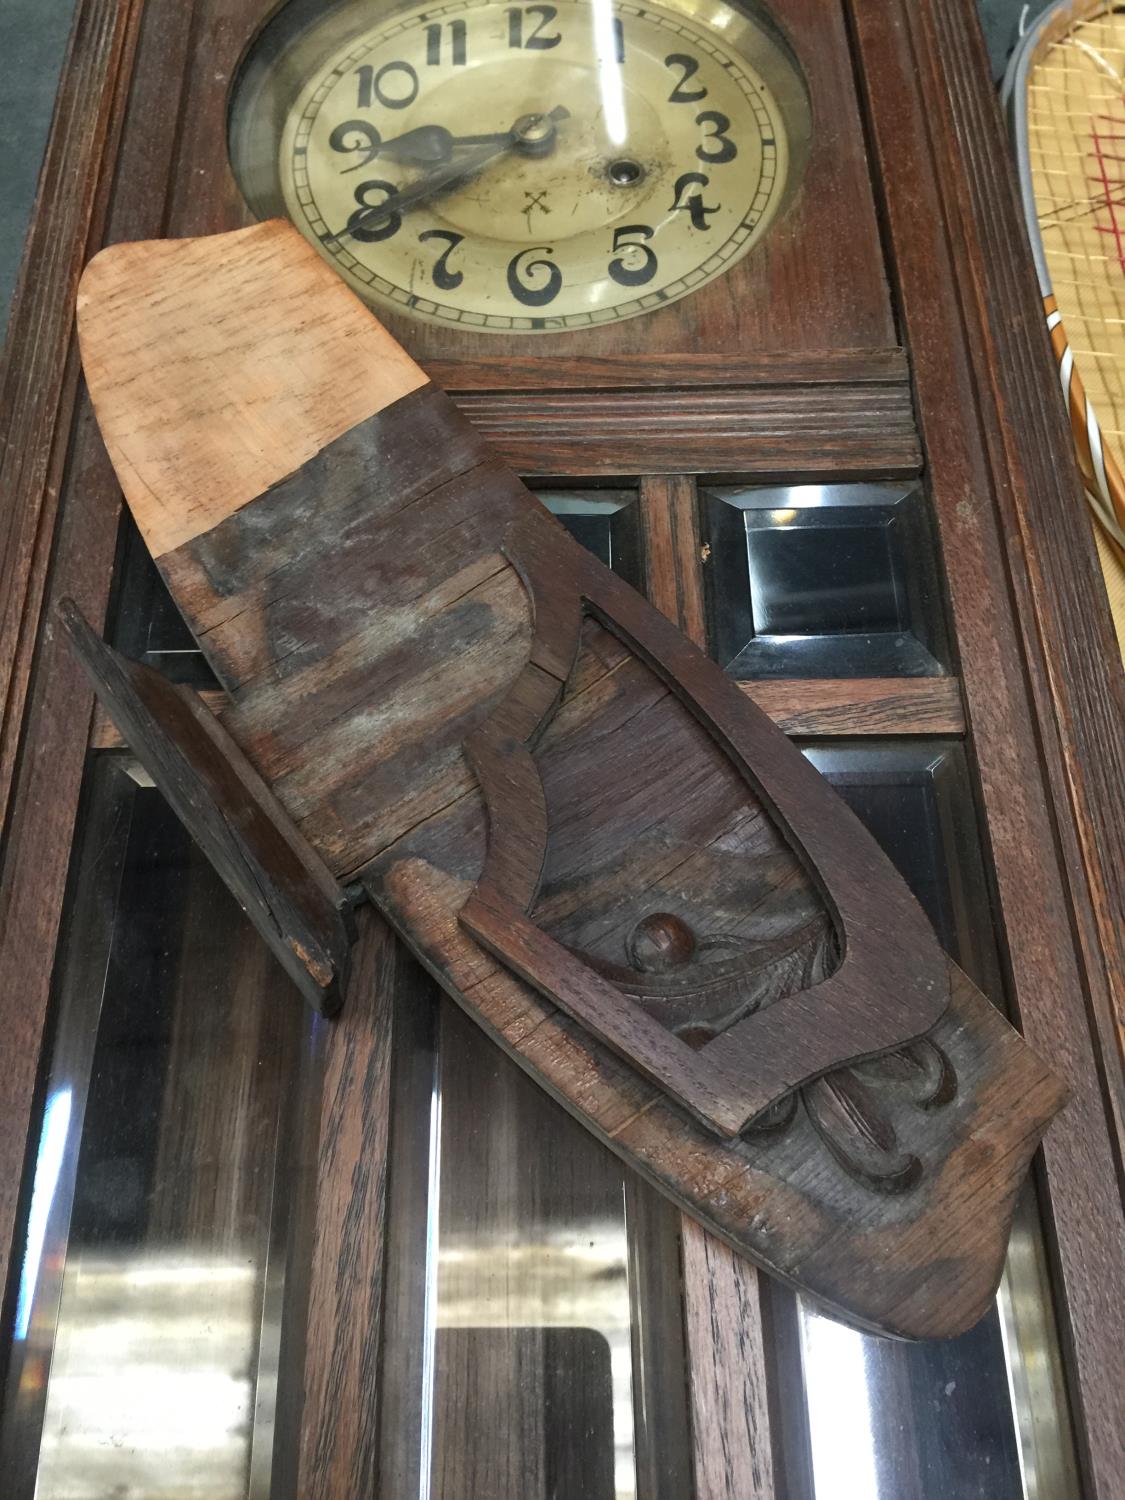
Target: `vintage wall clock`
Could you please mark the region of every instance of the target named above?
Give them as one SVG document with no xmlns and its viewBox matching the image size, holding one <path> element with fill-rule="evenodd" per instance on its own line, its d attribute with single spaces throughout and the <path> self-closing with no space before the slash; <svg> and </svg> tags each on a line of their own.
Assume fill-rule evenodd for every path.
<svg viewBox="0 0 1125 1500">
<path fill-rule="evenodd" d="M 338 14 L 313 24 L 297 45 L 311 67 L 285 111 L 280 140 L 265 102 L 294 73 L 279 60 L 255 70 L 234 99 L 235 170 L 262 209 L 277 203 L 361 295 L 421 317 L 477 330 L 522 333 L 593 327 L 651 311 L 723 274 L 766 234 L 799 182 L 811 127 L 807 91 L 783 39 L 764 23 L 724 4 L 667 7 L 568 0 L 562 7 L 479 2 L 354 13 L 359 29 L 323 54 L 327 34 L 341 35 Z"/>
<path fill-rule="evenodd" d="M 928 1500 L 963 1494 L 1114 1498 L 1122 1467 L 1117 1406 L 1125 1252 L 1112 1192 L 1123 1114 L 1111 995 L 1120 978 L 1121 839 L 1110 790 L 1122 750 L 1114 660 L 1035 291 L 970 0 L 457 0 L 448 4 L 251 0 L 80 0 L 3 372 L 3 727 L 0 733 L 0 1056 L 0 1465 L 12 1497 L 123 1493 L 421 1500 Z M 947 952 L 1065 1078 L 1073 1097 L 1044 1140 L 995 1305 L 961 1338 L 905 1344 L 846 1329 L 739 1259 L 583 1131 L 440 992 L 370 912 L 360 908 L 350 1002 L 336 1022 L 315 1021 L 92 700 L 51 611 L 68 594 L 112 644 L 221 704 L 217 686 L 131 527 L 79 376 L 72 319 L 79 273 L 101 244 L 213 234 L 286 217 L 572 533 L 707 651 L 845 798 L 905 877 Z M 855 1073 L 778 1114 L 774 1149 L 814 1152 L 877 1225 L 909 1217 L 930 1187 L 910 1153 L 930 1122 L 909 1064 Z M 784 936 L 796 919 L 831 926 L 762 823 L 753 921 Z M 636 788 L 593 757 L 583 772 L 619 825 Z M 343 413 L 363 404 L 339 367 L 334 401 Z M 670 806 L 690 793 L 655 762 Z"/>
</svg>

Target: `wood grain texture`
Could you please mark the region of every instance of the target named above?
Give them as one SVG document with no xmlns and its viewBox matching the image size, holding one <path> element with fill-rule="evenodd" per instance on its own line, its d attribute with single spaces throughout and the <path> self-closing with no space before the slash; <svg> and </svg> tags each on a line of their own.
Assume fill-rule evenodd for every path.
<svg viewBox="0 0 1125 1500">
<path fill-rule="evenodd" d="M 1040 987 L 1034 981 L 1045 948 L 1060 940 L 1057 921 L 1042 932 L 1042 912 L 1055 898 L 1034 893 L 1052 833 L 1041 818 L 1024 816 L 1043 783 L 1022 681 L 1010 655 L 1003 546 L 981 553 L 979 499 L 988 489 L 978 470 L 961 485 L 949 455 L 962 434 L 950 414 L 977 410 L 972 384 L 942 387 L 934 373 L 940 347 L 957 337 L 959 311 L 954 301 L 931 294 L 934 284 L 950 283 L 944 236 L 960 244 L 928 186 L 928 150 L 917 148 L 909 107 L 890 118 L 902 80 L 917 88 L 916 61 L 895 68 L 875 45 L 868 79 L 885 137 L 886 161 L 907 163 L 894 188 L 893 240 L 904 237 L 896 276 L 909 294 L 909 336 L 916 360 L 921 357 L 929 439 L 939 453 L 946 564 L 955 593 L 963 650 L 971 660 L 973 725 L 987 777 L 986 806 L 1002 868 L 1003 910 L 1017 972 L 1016 997 L 1026 1008 L 1040 995 L 1039 1034 L 1048 1046 L 1062 1034 L 1058 1056 L 1071 1058 L 1068 1024 L 1082 1009 L 1073 983 L 1052 989 L 1056 974 L 1048 962 Z M 235 63 L 264 8 L 253 0 L 148 1 L 108 237 L 129 240 L 160 233 L 201 233 L 238 226 L 246 214 L 215 144 L 223 139 L 225 95 Z M 30 1099 L 85 734 L 87 696 L 67 655 L 48 638 L 40 641 L 26 724 L 26 743 L 36 749 L 21 761 L 9 832 L 3 897 L 6 916 L 0 1006 L 18 1065 L 5 1070 L 2 1184 L 15 1185 L 30 1113 Z M 52 542 L 62 590 L 76 595 L 91 618 L 98 621 L 108 582 L 117 499 L 87 420 L 80 418 L 54 537 L 46 514 L 36 558 L 42 564 Z M 1080 1287 L 1086 1222 L 1095 1221 L 1088 1258 L 1095 1281 L 1102 1265 L 1106 1157 L 1098 1149 L 1071 1157 L 1083 1190 L 1058 1193 L 1053 1226 L 1070 1234 L 1069 1278 Z M 1094 1382 L 1099 1350 L 1121 1347 L 1107 1331 L 1104 1344 L 1097 1336 L 1104 1307 L 1078 1294 L 1073 1332 L 1090 1352 L 1084 1379 Z M 505 386 L 508 356 L 470 359 L 465 383 L 492 390 Z M 67 402 L 44 440 L 54 457 L 46 495 L 61 475 L 70 426 Z M 30 259 L 45 305 L 64 306 L 38 252 Z M 67 250 L 57 204 L 42 220 L 42 244 Z M 827 32 L 839 74 L 850 79 L 852 62 L 836 28 Z M 564 359 L 543 361 L 570 388 L 582 383 L 581 368 Z M 982 69 L 973 66 L 970 84 L 987 104 L 990 89 Z M 1070 1135 L 1075 1142 L 1099 1128 L 1088 1113 Z M 945 107 L 931 110 L 935 133 L 944 140 L 947 129 Z M 777 359 L 780 381 L 792 358 L 782 347 L 762 360 Z M 114 81 L 122 101 L 131 81 L 125 64 Z M 1072 1077 L 1090 1080 L 1092 1066 L 1088 1050 Z M 70 174 L 81 158 L 74 149 L 57 158 Z M 1056 804 L 1065 842 L 1069 815 L 1065 796 Z M 575 472 L 588 472 L 580 443 L 572 448 Z M 81 99 L 76 70 L 63 105 Z M 1050 1180 L 1062 1183 L 1067 1162 L 1059 1155 Z M 944 169 L 954 176 L 962 169 L 951 147 Z M 784 346 L 786 322 L 779 317 L 770 333 Z M 1058 552 L 1065 559 L 1074 539 L 1058 534 Z M 700 355 L 718 373 L 727 355 Z M 936 441 L 940 422 L 952 429 L 946 447 Z M 35 634 L 32 608 L 25 649 L 29 659 Z M 820 23 L 819 8 L 807 7 L 810 28 Z M 646 325 L 642 319 L 631 327 L 641 345 Z M 1022 878 L 1030 889 L 1024 901 L 1015 893 Z M 33 375 L 27 385 L 38 401 L 41 389 Z M 799 278 L 792 276 L 792 296 L 802 294 Z M 997 165 L 1003 152 L 987 145 Z M 617 372 L 613 384 L 633 384 Z M 1052 1025 L 1045 1007 L 1059 1011 Z"/>
<path fill-rule="evenodd" d="M 935 734 L 959 736 L 966 732 L 958 677 L 905 679 L 786 679 L 741 682 L 738 687 L 787 734 L 812 738 Z M 98 708 L 91 723 L 90 749 L 117 750 L 124 748 L 124 740 L 104 710 Z M 227 699 L 222 691 L 204 690 L 198 696 L 214 713 L 221 713 Z"/>
<path fill-rule="evenodd" d="M 386 1180 L 390 1112 L 393 998 L 403 965 L 402 953 L 385 924 L 368 908 L 358 914 L 359 934 L 354 954 L 355 998 L 323 1038 L 325 1052 L 315 1194 L 314 1231 L 306 1322 L 297 1493 L 309 1500 L 375 1500 L 378 1459 L 378 1370 L 383 1316 Z"/>
<path fill-rule="evenodd" d="M 740 682 L 740 688 L 786 733 L 796 736 L 961 735 L 966 731 L 959 681 L 955 676 L 930 678 L 852 679 L 785 679 Z"/>
<path fill-rule="evenodd" d="M 785 1279 L 798 1283 L 850 1322 L 907 1336 L 943 1336 L 972 1325 L 988 1305 L 1000 1271 L 1006 1234 L 1002 1222 L 1040 1134 L 1023 1116 L 1029 1105 L 1051 1112 L 1061 1099 L 1046 1070 L 952 966 L 954 1003 L 931 1037 L 967 1085 L 941 1110 L 901 1109 L 902 1100 L 885 1099 L 880 1120 L 859 1124 L 872 1144 L 882 1138 L 893 1114 L 895 1151 L 909 1150 L 931 1165 L 904 1192 L 856 1194 L 856 1179 L 821 1142 L 809 1118 L 800 1112 L 763 1119 L 761 1129 L 719 1146 L 714 1135 L 696 1124 L 532 991 L 520 986 L 469 942 L 453 915 L 467 887 L 420 859 L 401 859 L 389 877 L 370 881 L 397 927 L 432 973 L 468 998 L 477 1021 L 601 1139 L 711 1230 Z M 996 1197 L 987 1212 L 981 1206 L 981 1189 Z M 870 1275 L 872 1256 L 879 1261 L 880 1276 Z M 938 1166 L 932 1130 L 941 1136 Z"/>
<path fill-rule="evenodd" d="M 685 1216 L 682 1231 L 685 1319 L 690 1354 L 689 1381 L 693 1427 L 695 1500 L 773 1500 L 776 1492 L 769 1409 L 767 1356 L 757 1269 Z"/>
<path fill-rule="evenodd" d="M 766 1341 L 758 1269 L 685 1214 L 681 1219 L 684 1328 L 687 1341 L 695 1500 L 774 1500 L 773 1439 L 767 1395 Z M 667 493 L 656 480 L 641 488 L 641 505 L 671 509 L 678 499 L 680 510 L 690 505 L 691 517 L 679 516 L 687 524 L 689 544 L 680 549 L 648 545 L 645 552 L 646 596 L 701 649 L 707 645 L 696 487 Z"/>
<path fill-rule="evenodd" d="M 350 966 L 350 912 L 344 892 L 295 829 L 223 727 L 189 689 L 172 684 L 152 669 L 128 661 L 98 639 L 72 600 L 63 599 L 56 613 L 101 700 L 109 707 L 136 756 L 253 923 L 265 943 L 307 1001 L 323 1014 L 334 1014 L 342 1004 Z"/>
<path fill-rule="evenodd" d="M 1011 185 L 1004 144 L 970 4 L 883 4 L 851 0 L 889 229 L 894 242 L 904 327 L 916 375 L 920 418 L 949 580 L 967 713 L 986 810 L 1015 1004 L 1025 1034 L 1053 1060 L 1072 1088 L 1072 1101 L 1043 1148 L 1061 1316 L 1091 1495 L 1116 1496 L 1123 1464 L 1117 1397 L 1125 1311 L 1112 1290 L 1125 1282 L 1125 1237 L 1115 1191 L 1120 1165 L 1112 1105 L 1102 1089 L 1117 1069 L 1115 1050 L 1104 1044 L 1110 989 L 1084 870 L 1079 823 L 1113 819 L 1118 793 L 1104 784 L 1121 760 L 1109 722 L 1107 622 L 1098 598 L 1084 518 L 1057 385 Z M 1000 578 L 1012 589 L 1021 613 L 1009 612 L 996 588 Z M 922 226 L 949 226 L 940 247 Z M 1107 830 L 1103 856 L 1112 859 L 1119 836 Z M 1065 653 L 1066 673 L 1045 663 L 1054 651 Z M 964 423 L 950 424 L 952 410 L 967 414 Z"/>
<path fill-rule="evenodd" d="M 1050 1076 L 953 966 L 939 985 L 919 955 L 937 946 L 920 925 L 903 953 L 876 938 L 891 926 L 900 945 L 916 917 L 889 865 L 804 760 L 721 672 L 567 536 L 500 465 L 495 465 L 447 399 L 426 388 L 371 417 L 293 475 L 159 560 L 178 600 L 234 700 L 230 729 L 339 874 L 366 858 L 364 882 L 453 995 L 597 1135 L 721 1235 L 859 1322 L 910 1334 L 956 1329 L 979 1312 L 995 1283 L 1013 1190 L 1060 1095 Z M 556 693 L 537 699 L 543 678 L 573 686 L 534 748 L 545 795 L 551 847 L 580 849 L 592 790 L 582 753 L 604 736 L 606 766 L 622 763 L 637 813 L 676 804 L 635 777 L 641 762 L 679 781 L 699 764 L 712 785 L 737 790 L 744 822 L 777 836 L 772 816 L 820 875 L 846 940 L 843 962 L 832 970 L 822 920 L 796 930 L 799 965 L 777 953 L 778 982 L 734 1007 L 700 1044 L 730 1057 L 746 1027 L 769 1038 L 740 1067 L 786 1052 L 751 1129 L 722 1143 L 553 1006 L 553 983 L 531 991 L 469 941 L 457 914 L 484 866 L 484 820 L 459 747 L 494 716 L 527 740 Z M 696 737 L 686 757 L 609 749 L 652 746 L 629 702 Z M 913 985 L 925 1005 L 909 1026 L 936 1026 L 931 1042 L 861 1068 L 850 1058 L 907 1040 L 902 1001 Z M 599 875 L 638 849 L 625 800 Z M 582 600 L 595 623 L 576 659 L 576 612 L 564 600 Z M 808 879 L 789 851 L 777 868 L 803 901 Z M 640 974 L 630 988 L 663 1005 L 662 977 Z M 719 986 L 746 967 L 741 956 L 717 962 Z M 565 877 L 553 879 L 548 855 L 543 891 L 565 892 Z M 801 1046 L 794 1052 L 789 1013 L 801 1015 Z M 551 921 L 573 921 L 573 903 L 564 900 Z M 589 794 L 558 798 L 568 778 Z M 838 1006 L 807 1001 L 836 987 Z M 880 983 L 895 1004 L 870 1005 Z M 979 1193 L 993 1194 L 993 1214 L 981 1213 Z M 705 904 L 722 888 L 702 883 Z"/>
<path fill-rule="evenodd" d="M 946 978 L 934 937 L 887 859 L 822 779 L 714 665 L 567 536 L 516 481 L 473 450 L 473 436 L 445 398 L 428 389 L 383 410 L 319 456 L 317 462 L 161 560 L 181 608 L 235 702 L 229 723 L 288 810 L 338 875 L 351 874 L 452 799 L 441 788 L 464 762 L 459 748 L 495 716 L 505 720 L 526 661 L 549 664 L 541 638 L 525 634 L 559 590 L 573 601 L 568 639 L 548 636 L 559 656 L 553 671 L 565 677 L 575 648 L 580 598 L 704 725 L 822 882 L 842 936 L 843 960 L 814 992 L 775 996 L 771 1007 L 736 1014 L 710 1042 L 702 1071 L 688 1049 L 626 1005 L 618 1027 L 612 987 L 568 959 L 550 933 L 520 922 L 504 891 L 482 888 L 463 918 L 489 946 L 521 936 L 519 969 L 554 995 L 650 1066 L 693 1107 L 732 1131 L 799 1081 L 846 1058 L 906 1041 L 935 1023 L 947 1002 Z M 138 444 L 131 462 L 153 486 L 167 461 L 163 448 L 145 469 Z M 545 716 L 547 702 L 513 735 L 526 740 Z M 488 802 L 490 820 L 511 804 L 511 794 Z M 200 376 L 190 364 L 180 372 L 189 392 Z M 515 597 L 506 556 L 524 582 Z"/>
<path fill-rule="evenodd" d="M 565 354 L 546 360 L 537 354 L 514 353 L 504 360 L 502 369 L 482 359 L 426 359 L 423 366 L 434 383 L 457 395 L 471 392 L 514 393 L 526 389 L 586 392 L 623 389 L 761 386 L 909 386 L 910 374 L 904 349 L 891 345 L 885 348 L 827 348 L 809 352 L 781 349 L 764 352 L 742 350 L 718 356 L 712 353 L 661 354 L 643 350 L 630 354 L 607 352 L 597 356 Z"/>
<path fill-rule="evenodd" d="M 701 544 L 695 483 L 684 475 L 665 478 L 650 476 L 642 478 L 638 489 L 647 597 L 653 605 L 679 628 L 690 641 L 703 648 L 706 637 L 705 612 L 702 575 L 698 562 Z"/>
<path fill-rule="evenodd" d="M 0 1281 L 3 1330 L 10 1326 L 21 1178 L 33 1128 L 33 1101 L 92 700 L 79 667 L 63 644 L 51 641 L 46 571 L 53 565 L 52 587 L 75 594 L 90 617 L 100 621 L 109 587 L 117 520 L 116 485 L 89 413 L 73 425 L 79 365 L 72 347 L 72 298 L 82 264 L 101 230 L 125 110 L 141 7 L 89 0 L 77 8 L 66 66 L 68 81 L 52 127 L 6 343 L 2 406 L 4 515 L 0 573 L 3 580 L 4 722 L 0 761 L 4 814 L 0 862 L 0 1024 L 7 1043 L 0 1085 Z M 24 745 L 35 745 L 36 754 L 19 755 Z"/>
<path fill-rule="evenodd" d="M 977 308 L 1007 308 L 1011 315 L 981 319 L 998 419 L 987 434 L 998 503 L 1013 539 L 1018 537 L 1024 567 L 1013 571 L 1025 652 L 1033 668 L 1032 683 L 1040 720 L 1054 731 L 1046 757 L 1056 802 L 1073 814 L 1078 847 L 1067 850 L 1077 902 L 1093 909 L 1094 929 L 1083 923 L 1086 966 L 1098 975 L 1092 999 L 1121 1149 L 1125 1150 L 1125 822 L 1119 814 L 1120 768 L 1125 762 L 1125 677 L 1091 531 L 1071 501 L 1078 487 L 1063 436 L 1070 430 L 1052 383 L 1042 375 L 1043 323 L 1033 315 L 1032 266 L 1023 251 L 1024 239 L 1008 157 L 994 155 L 990 145 L 1005 136 L 996 110 L 967 84 L 982 55 L 976 28 L 929 6 L 921 17 L 923 35 L 943 64 L 938 74 L 952 105 L 964 117 L 959 133 L 975 143 L 956 184 L 945 174 L 950 202 L 974 228 L 964 242 L 964 270 L 971 279 Z M 1027 426 L 1027 439 L 1016 444 L 1010 419 Z M 1039 368 L 1039 380 L 1020 380 L 1015 372 Z"/>
<path fill-rule="evenodd" d="M 0 522 L 0 823 L 5 819 L 43 603 L 65 451 L 65 439 L 79 375 L 72 349 L 73 299 L 81 268 L 104 222 L 109 181 L 125 108 L 126 91 L 123 85 L 136 44 L 141 6 L 138 0 L 93 0 L 78 6 L 64 68 L 69 82 L 55 115 L 45 155 L 22 273 L 16 290 L 0 375 L 0 492 L 4 497 Z"/>
<path fill-rule="evenodd" d="M 595 402 L 575 392 L 468 392 L 457 395 L 457 404 L 497 451 L 517 471 L 532 474 L 670 474 L 727 472 L 774 478 L 862 473 L 866 478 L 912 476 L 920 471 L 921 457 L 908 384 L 896 381 L 883 384 L 819 383 L 787 385 L 773 380 L 747 387 L 672 387 L 647 391 L 605 391 Z"/>
<path fill-rule="evenodd" d="M 139 529 L 154 557 L 158 558 L 214 525 L 310 459 L 327 443 L 391 402 L 426 383 L 426 376 L 374 320 L 355 321 L 351 294 L 305 241 L 297 253 L 291 228 L 275 220 L 219 237 L 115 245 L 95 256 L 82 275 L 77 302 L 83 368 L 106 445 Z"/>
</svg>

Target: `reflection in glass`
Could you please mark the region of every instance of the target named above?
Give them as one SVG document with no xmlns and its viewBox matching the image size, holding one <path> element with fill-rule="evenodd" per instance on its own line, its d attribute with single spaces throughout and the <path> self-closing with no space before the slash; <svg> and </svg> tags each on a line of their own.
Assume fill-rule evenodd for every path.
<svg viewBox="0 0 1125 1500">
<path fill-rule="evenodd" d="M 636 490 L 595 489 L 566 491 L 539 489 L 536 496 L 559 520 L 573 537 L 601 561 L 634 587 L 640 587 L 642 583 Z"/>
<path fill-rule="evenodd" d="M 299 999 L 157 792 L 139 788 L 118 754 L 95 761 L 84 800 L 82 832 L 56 980 L 57 1028 L 36 1167 L 0 1446 L 6 1500 L 102 1500 L 105 1496 L 238 1500 L 249 1493 L 251 1471 L 264 1495 L 270 1471 L 275 1341 L 267 1317 L 284 1229 L 275 1186 L 286 1165 L 287 1127 L 306 1012 Z"/>
<path fill-rule="evenodd" d="M 432 996 L 426 1008 L 414 997 L 396 1016 L 396 1081 L 391 1142 L 388 1263 L 380 1425 L 380 1460 L 384 1493 L 435 1500 L 577 1497 L 587 1500 L 679 1499 L 686 1493 L 688 1444 L 677 1280 L 652 1296 L 644 1262 L 678 1262 L 676 1214 L 626 1175 L 616 1159 L 573 1122 L 449 1001 Z M 655 1323 L 660 1368 L 635 1370 L 641 1297 L 645 1319 Z"/>
<path fill-rule="evenodd" d="M 956 1339 L 904 1344 L 852 1332 L 798 1300 L 799 1345 L 806 1393 L 811 1495 L 816 1500 L 943 1500 L 947 1496 L 1002 1500 L 1077 1496 L 1070 1432 L 1033 1197 L 1029 1191 L 1018 1216 L 999 1302 L 975 1328 Z M 828 778 L 893 859 L 933 923 L 942 944 L 988 995 L 1002 995 L 988 893 L 963 750 L 957 742 L 928 740 L 806 746 L 805 755 Z"/>
<path fill-rule="evenodd" d="M 800 1320 L 800 1355 L 809 1415 L 813 1489 L 817 1497 L 839 1492 L 835 1476 L 846 1474 L 849 1500 L 880 1500 L 876 1472 L 876 1439 L 862 1336 L 833 1320 L 802 1308 Z"/>
<path fill-rule="evenodd" d="M 949 660 L 933 540 L 924 495 L 916 485 L 848 484 L 705 490 L 701 493 L 701 519 L 707 542 L 706 578 L 713 650 L 721 665 L 735 678 L 925 676 L 943 673 Z"/>
</svg>

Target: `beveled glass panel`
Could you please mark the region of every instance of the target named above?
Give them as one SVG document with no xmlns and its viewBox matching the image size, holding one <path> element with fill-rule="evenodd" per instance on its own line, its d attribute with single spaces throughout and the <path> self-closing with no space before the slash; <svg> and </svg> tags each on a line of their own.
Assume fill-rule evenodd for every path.
<svg viewBox="0 0 1125 1500">
<path fill-rule="evenodd" d="M 380 1466 L 384 1493 L 447 1500 L 571 1496 L 594 1500 L 684 1496 L 688 1453 L 680 1327 L 676 1214 L 629 1177 L 618 1161 L 571 1120 L 450 1001 L 435 996 L 427 1008 L 415 1001 L 397 1018 L 387 1289 L 380 1420 Z M 633 1360 L 642 1316 L 654 1342 L 643 1375 Z M 655 1259 L 673 1280 L 658 1289 L 649 1268 Z"/>
<path fill-rule="evenodd" d="M 112 644 L 126 656 L 158 670 L 171 680 L 200 689 L 217 687 L 217 680 L 174 602 L 136 528 L 127 511 L 122 520 L 123 557 L 110 637 Z"/>
<path fill-rule="evenodd" d="M 701 491 L 701 518 L 707 546 L 706 581 L 713 653 L 726 670 L 737 678 L 919 676 L 938 675 L 947 669 L 949 660 L 933 534 L 924 495 L 918 486 L 849 483 L 758 488 L 711 488 Z"/>
<path fill-rule="evenodd" d="M 278 1286 L 284 1270 L 284 1215 L 278 1211 L 301 1039 L 310 1022 L 299 998 L 160 796 L 131 780 L 125 756 L 98 758 L 89 777 L 75 877 L 57 976 L 58 1021 L 35 1172 L 3 1429 L 5 1500 L 99 1500 L 109 1495 L 225 1500 L 268 1491 L 272 1452 Z"/>
<path fill-rule="evenodd" d="M 634 587 L 642 587 L 642 573 L 637 500 L 636 490 L 594 489 L 561 490 L 541 488 L 536 491 L 539 499 L 559 520 L 576 540 Z"/>
<path fill-rule="evenodd" d="M 1070 1499 L 1078 1494 L 1069 1421 L 1033 1192 L 1028 1186 L 1018 1212 L 1005 1277 L 996 1304 L 974 1328 L 958 1338 L 907 1344 L 856 1333 L 776 1289 L 780 1325 L 790 1329 L 788 1358 L 798 1360 L 805 1391 L 805 1431 L 786 1435 L 792 1451 L 806 1446 L 808 1465 L 797 1493 L 816 1500 L 939 1500 L 947 1496 L 987 1496 L 989 1500 Z M 808 745 L 804 753 L 832 783 L 893 859 L 929 916 L 944 946 L 989 996 L 1003 997 L 988 893 L 964 752 L 956 741 L 917 740 Z"/>
</svg>

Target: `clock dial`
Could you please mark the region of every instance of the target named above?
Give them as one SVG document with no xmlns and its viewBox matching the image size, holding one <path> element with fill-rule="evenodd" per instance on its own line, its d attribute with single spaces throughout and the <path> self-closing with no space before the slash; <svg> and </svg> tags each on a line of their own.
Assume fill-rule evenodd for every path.
<svg viewBox="0 0 1125 1500">
<path fill-rule="evenodd" d="M 801 87 L 776 89 L 777 71 L 790 84 L 796 71 L 776 43 L 739 12 L 714 2 L 698 12 L 624 0 L 563 0 L 525 5 L 456 0 L 448 5 L 416 5 L 389 13 L 323 59 L 306 80 L 288 114 L 281 140 L 280 181 L 288 214 L 362 296 L 433 321 L 484 331 L 532 333 L 589 327 L 647 312 L 687 294 L 724 272 L 762 237 L 792 185 L 795 150 L 806 134 Z"/>
</svg>

